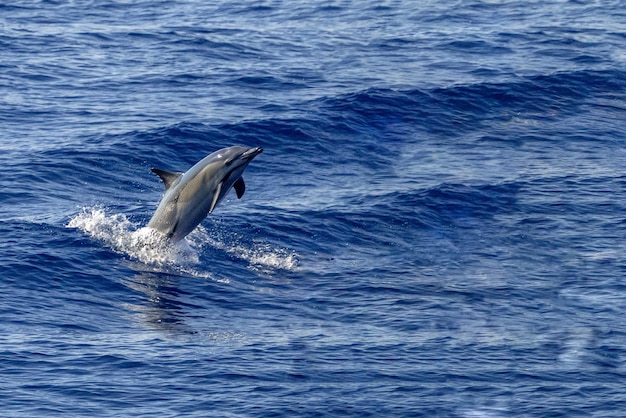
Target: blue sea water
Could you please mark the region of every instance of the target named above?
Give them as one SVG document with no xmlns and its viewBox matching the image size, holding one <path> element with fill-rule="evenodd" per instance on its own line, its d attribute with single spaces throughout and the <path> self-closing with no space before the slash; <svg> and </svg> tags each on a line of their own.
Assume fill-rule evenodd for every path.
<svg viewBox="0 0 626 418">
<path fill-rule="evenodd" d="M 0 319 L 0 415 L 8 417 L 78 416 L 127 417 L 375 416 L 474 417 L 622 417 L 626 406 L 626 1 L 547 0 L 367 1 L 18 1 L 0 3 Z M 165 248 L 146 246 L 145 227 L 164 191 L 150 167 L 183 171 L 214 150 L 236 144 L 265 148 L 244 173 L 248 190 L 240 201 L 232 193 L 183 243 Z"/>
</svg>

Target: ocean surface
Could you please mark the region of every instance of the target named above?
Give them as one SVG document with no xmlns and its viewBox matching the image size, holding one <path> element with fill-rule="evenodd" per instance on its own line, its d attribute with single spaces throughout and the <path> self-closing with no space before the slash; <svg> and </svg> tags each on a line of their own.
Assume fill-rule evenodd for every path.
<svg viewBox="0 0 626 418">
<path fill-rule="evenodd" d="M 409 1 L 160 1 L 6 1 L 0 3 L 0 417 L 626 417 L 626 0 L 613 1 Z M 159 248 L 145 244 L 146 225 L 163 194 L 163 185 L 150 167 L 184 171 L 211 152 L 234 144 L 265 148 L 243 173 L 248 189 L 240 201 L 233 193 L 182 243 Z"/>
</svg>

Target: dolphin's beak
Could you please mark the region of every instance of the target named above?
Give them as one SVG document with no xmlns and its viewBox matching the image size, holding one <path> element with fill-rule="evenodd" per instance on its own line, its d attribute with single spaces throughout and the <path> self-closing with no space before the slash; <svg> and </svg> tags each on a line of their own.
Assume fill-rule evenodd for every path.
<svg viewBox="0 0 626 418">
<path fill-rule="evenodd" d="M 238 164 L 248 163 L 255 157 L 264 150 L 260 147 L 256 147 L 254 148 L 250 148 L 238 155 L 233 155 L 228 159 L 224 161 L 224 165 L 228 167 L 235 162 L 238 162 Z"/>
<path fill-rule="evenodd" d="M 263 149 L 260 147 L 254 147 L 256 148 L 251 148 L 244 152 L 241 156 L 242 159 L 246 159 L 250 160 L 257 156 L 259 154 L 263 152 Z"/>
</svg>

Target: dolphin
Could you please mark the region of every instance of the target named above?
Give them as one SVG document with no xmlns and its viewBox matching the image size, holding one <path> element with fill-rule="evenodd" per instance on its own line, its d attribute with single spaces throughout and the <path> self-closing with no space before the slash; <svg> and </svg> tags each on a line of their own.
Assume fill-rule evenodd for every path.
<svg viewBox="0 0 626 418">
<path fill-rule="evenodd" d="M 232 187 L 234 187 L 237 197 L 241 198 L 245 191 L 245 184 L 242 175 L 245 169 L 252 159 L 263 151 L 261 147 L 248 148 L 239 146 L 233 146 L 215 151 L 201 160 L 184 173 L 174 172 L 154 168 L 150 170 L 160 177 L 165 186 L 165 192 L 157 209 L 147 226 L 161 232 L 172 242 L 178 242 L 195 229 L 197 225 L 211 213 Z"/>
</svg>

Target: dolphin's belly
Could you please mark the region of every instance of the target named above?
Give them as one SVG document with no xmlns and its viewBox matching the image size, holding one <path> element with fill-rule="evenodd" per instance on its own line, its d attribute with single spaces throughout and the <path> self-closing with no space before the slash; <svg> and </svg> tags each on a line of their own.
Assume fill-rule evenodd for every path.
<svg viewBox="0 0 626 418">
<path fill-rule="evenodd" d="M 169 202 L 163 199 L 149 222 L 147 226 L 160 232 L 169 237 L 171 237 L 174 228 L 176 224 L 176 207 Z"/>
<path fill-rule="evenodd" d="M 184 193 L 176 193 L 168 196 L 167 193 L 163 198 L 155 213 L 149 222 L 148 226 L 166 235 L 171 241 L 176 242 L 181 240 L 187 235 L 195 229 L 197 225 L 201 223 L 208 214 L 211 201 L 211 197 L 206 195 L 201 198 L 197 195 L 195 199 L 184 199 Z"/>
</svg>

